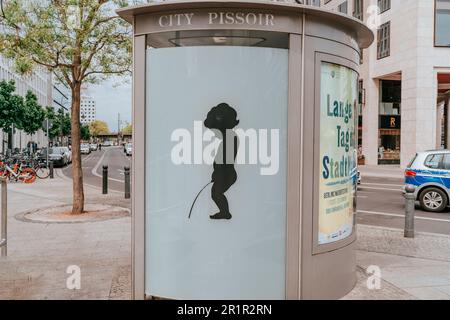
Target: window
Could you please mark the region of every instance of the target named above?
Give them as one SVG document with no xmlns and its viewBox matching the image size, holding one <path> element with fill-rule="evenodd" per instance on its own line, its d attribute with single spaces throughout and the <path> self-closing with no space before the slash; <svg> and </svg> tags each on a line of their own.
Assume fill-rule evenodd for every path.
<svg viewBox="0 0 450 320">
<path fill-rule="evenodd" d="M 307 0 L 306 3 L 308 5 L 310 5 L 320 7 L 320 0 Z"/>
<path fill-rule="evenodd" d="M 381 25 L 379 29 L 378 28 L 377 41 L 377 58 L 380 59 L 387 57 L 390 55 L 390 22 L 384 23 L 386 24 Z"/>
<path fill-rule="evenodd" d="M 444 157 L 443 161 L 443 165 L 442 168 L 446 170 L 450 170 L 450 154 L 445 154 Z"/>
<path fill-rule="evenodd" d="M 348 12 L 348 3 L 346 0 L 345 2 L 341 4 L 338 6 L 338 10 L 339 12 L 347 14 Z"/>
<path fill-rule="evenodd" d="M 441 166 L 443 159 L 443 154 L 435 154 L 433 155 L 429 155 L 426 159 L 424 165 L 429 168 L 433 169 L 437 169 L 441 168 Z"/>
<path fill-rule="evenodd" d="M 450 0 L 435 0 L 435 46 L 441 46 L 450 47 Z"/>
<path fill-rule="evenodd" d="M 380 13 L 382 13 L 389 10 L 391 7 L 391 1 L 389 0 L 378 0 L 378 6 L 380 10 Z"/>
<path fill-rule="evenodd" d="M 354 9 L 353 16 L 358 19 L 362 21 L 364 20 L 363 11 L 363 0 L 354 0 Z"/>
<path fill-rule="evenodd" d="M 394 81 L 380 80 L 380 90 L 379 94 L 380 98 L 379 113 L 379 164 L 400 164 L 401 140 L 401 81 Z"/>
</svg>

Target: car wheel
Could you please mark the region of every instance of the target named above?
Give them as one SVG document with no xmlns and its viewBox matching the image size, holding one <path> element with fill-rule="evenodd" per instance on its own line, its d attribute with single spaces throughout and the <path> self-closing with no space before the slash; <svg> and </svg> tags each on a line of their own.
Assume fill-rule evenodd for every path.
<svg viewBox="0 0 450 320">
<path fill-rule="evenodd" d="M 426 188 L 421 194 L 419 200 L 422 208 L 427 211 L 432 212 L 441 212 L 447 207 L 448 201 L 447 196 L 443 190 L 436 188 Z"/>
</svg>

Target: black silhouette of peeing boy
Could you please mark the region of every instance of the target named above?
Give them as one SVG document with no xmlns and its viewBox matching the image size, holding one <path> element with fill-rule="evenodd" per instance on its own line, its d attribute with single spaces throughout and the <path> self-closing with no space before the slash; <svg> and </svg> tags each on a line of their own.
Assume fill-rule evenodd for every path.
<svg viewBox="0 0 450 320">
<path fill-rule="evenodd" d="M 219 209 L 219 212 L 209 217 L 214 220 L 229 220 L 233 217 L 229 211 L 228 201 L 224 193 L 237 181 L 237 174 L 234 167 L 234 163 L 237 155 L 239 144 L 238 138 L 233 129 L 240 123 L 237 119 L 237 112 L 226 103 L 221 103 L 210 110 L 204 123 L 205 127 L 213 130 L 216 136 L 221 142 L 218 149 L 213 166 L 214 169 L 211 181 L 201 189 L 195 198 L 191 206 L 188 218 L 190 219 L 196 202 L 201 193 L 212 183 L 211 194 L 213 200 Z"/>
<path fill-rule="evenodd" d="M 213 200 L 219 209 L 219 212 L 209 217 L 214 220 L 230 220 L 232 216 L 229 210 L 228 201 L 224 193 L 237 181 L 237 174 L 234 167 L 234 163 L 237 155 L 238 147 L 238 138 L 233 130 L 239 123 L 237 119 L 237 112 L 226 103 L 222 103 L 217 106 L 212 108 L 208 113 L 206 120 L 204 122 L 205 127 L 214 131 L 217 137 L 222 140 L 220 145 L 213 165 L 214 171 L 212 175 L 211 183 L 213 183 L 211 190 L 211 195 Z M 233 152 L 231 160 L 230 155 L 227 156 L 227 152 Z M 229 146 L 228 143 L 233 143 L 233 146 Z"/>
</svg>

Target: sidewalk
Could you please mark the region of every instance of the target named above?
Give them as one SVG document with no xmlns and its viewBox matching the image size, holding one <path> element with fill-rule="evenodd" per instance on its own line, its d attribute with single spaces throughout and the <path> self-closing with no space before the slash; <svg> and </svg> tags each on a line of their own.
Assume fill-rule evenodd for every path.
<svg viewBox="0 0 450 320">
<path fill-rule="evenodd" d="M 57 224 L 23 222 L 16 219 L 15 215 L 33 209 L 57 206 L 71 203 L 72 187 L 71 182 L 56 176 L 54 180 L 38 180 L 35 184 L 29 185 L 12 183 L 8 185 L 8 257 L 4 259 L 0 258 L 0 299 L 131 299 L 131 217 L 126 217 L 121 219 L 92 222 Z M 85 186 L 86 203 L 95 204 L 106 204 L 129 208 L 131 201 L 123 199 L 123 194 L 115 193 L 104 197 L 98 189 Z M 70 265 L 80 266 L 81 272 L 81 290 L 67 290 L 66 282 L 70 274 L 65 273 Z"/>
<path fill-rule="evenodd" d="M 371 165 L 366 165 L 362 166 L 357 166 L 360 171 L 363 178 L 366 177 L 395 178 L 402 179 L 404 178 L 404 171 L 400 166 L 390 165 L 377 165 L 379 166 Z"/>
<path fill-rule="evenodd" d="M 359 225 L 357 247 L 358 283 L 356 287 L 345 299 L 364 299 L 387 300 L 396 299 L 403 300 L 407 299 L 436 300 L 450 300 L 450 236 L 422 233 L 416 234 L 416 239 L 407 239 L 403 237 L 403 231 L 401 230 Z M 369 290 L 366 285 L 367 277 L 364 271 L 370 266 L 379 266 L 381 271 L 381 290 Z"/>
<path fill-rule="evenodd" d="M 42 180 L 33 185 L 11 184 L 8 187 L 9 210 L 8 225 L 9 236 L 8 257 L 0 260 L 0 299 L 131 299 L 131 217 L 95 222 L 57 224 L 24 222 L 17 220 L 15 216 L 28 210 L 62 205 L 71 202 L 71 182 L 58 176 L 54 180 Z M 359 225 L 357 247 L 358 283 L 354 290 L 344 299 L 450 299 L 450 236 L 420 233 L 413 239 L 405 239 L 401 230 Z M 90 204 L 107 204 L 130 208 L 130 202 L 123 199 L 123 194 L 117 192 L 107 196 L 102 196 L 99 189 L 86 186 L 86 202 Z M 368 290 L 366 283 L 367 279 L 366 270 L 371 265 L 379 266 L 381 271 L 381 290 Z M 70 265 L 78 265 L 81 269 L 81 290 L 69 290 L 66 286 L 66 281 L 70 275 L 65 272 Z"/>
</svg>

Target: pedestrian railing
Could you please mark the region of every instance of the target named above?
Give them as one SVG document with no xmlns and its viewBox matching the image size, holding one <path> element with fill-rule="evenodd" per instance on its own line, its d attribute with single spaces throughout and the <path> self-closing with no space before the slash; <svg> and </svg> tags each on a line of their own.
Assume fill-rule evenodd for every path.
<svg viewBox="0 0 450 320">
<path fill-rule="evenodd" d="M 7 256 L 7 179 L 3 177 L 0 177 L 1 193 L 0 208 L 1 206 L 0 221 L 1 227 L 0 240 L 1 256 L 3 257 Z"/>
</svg>

